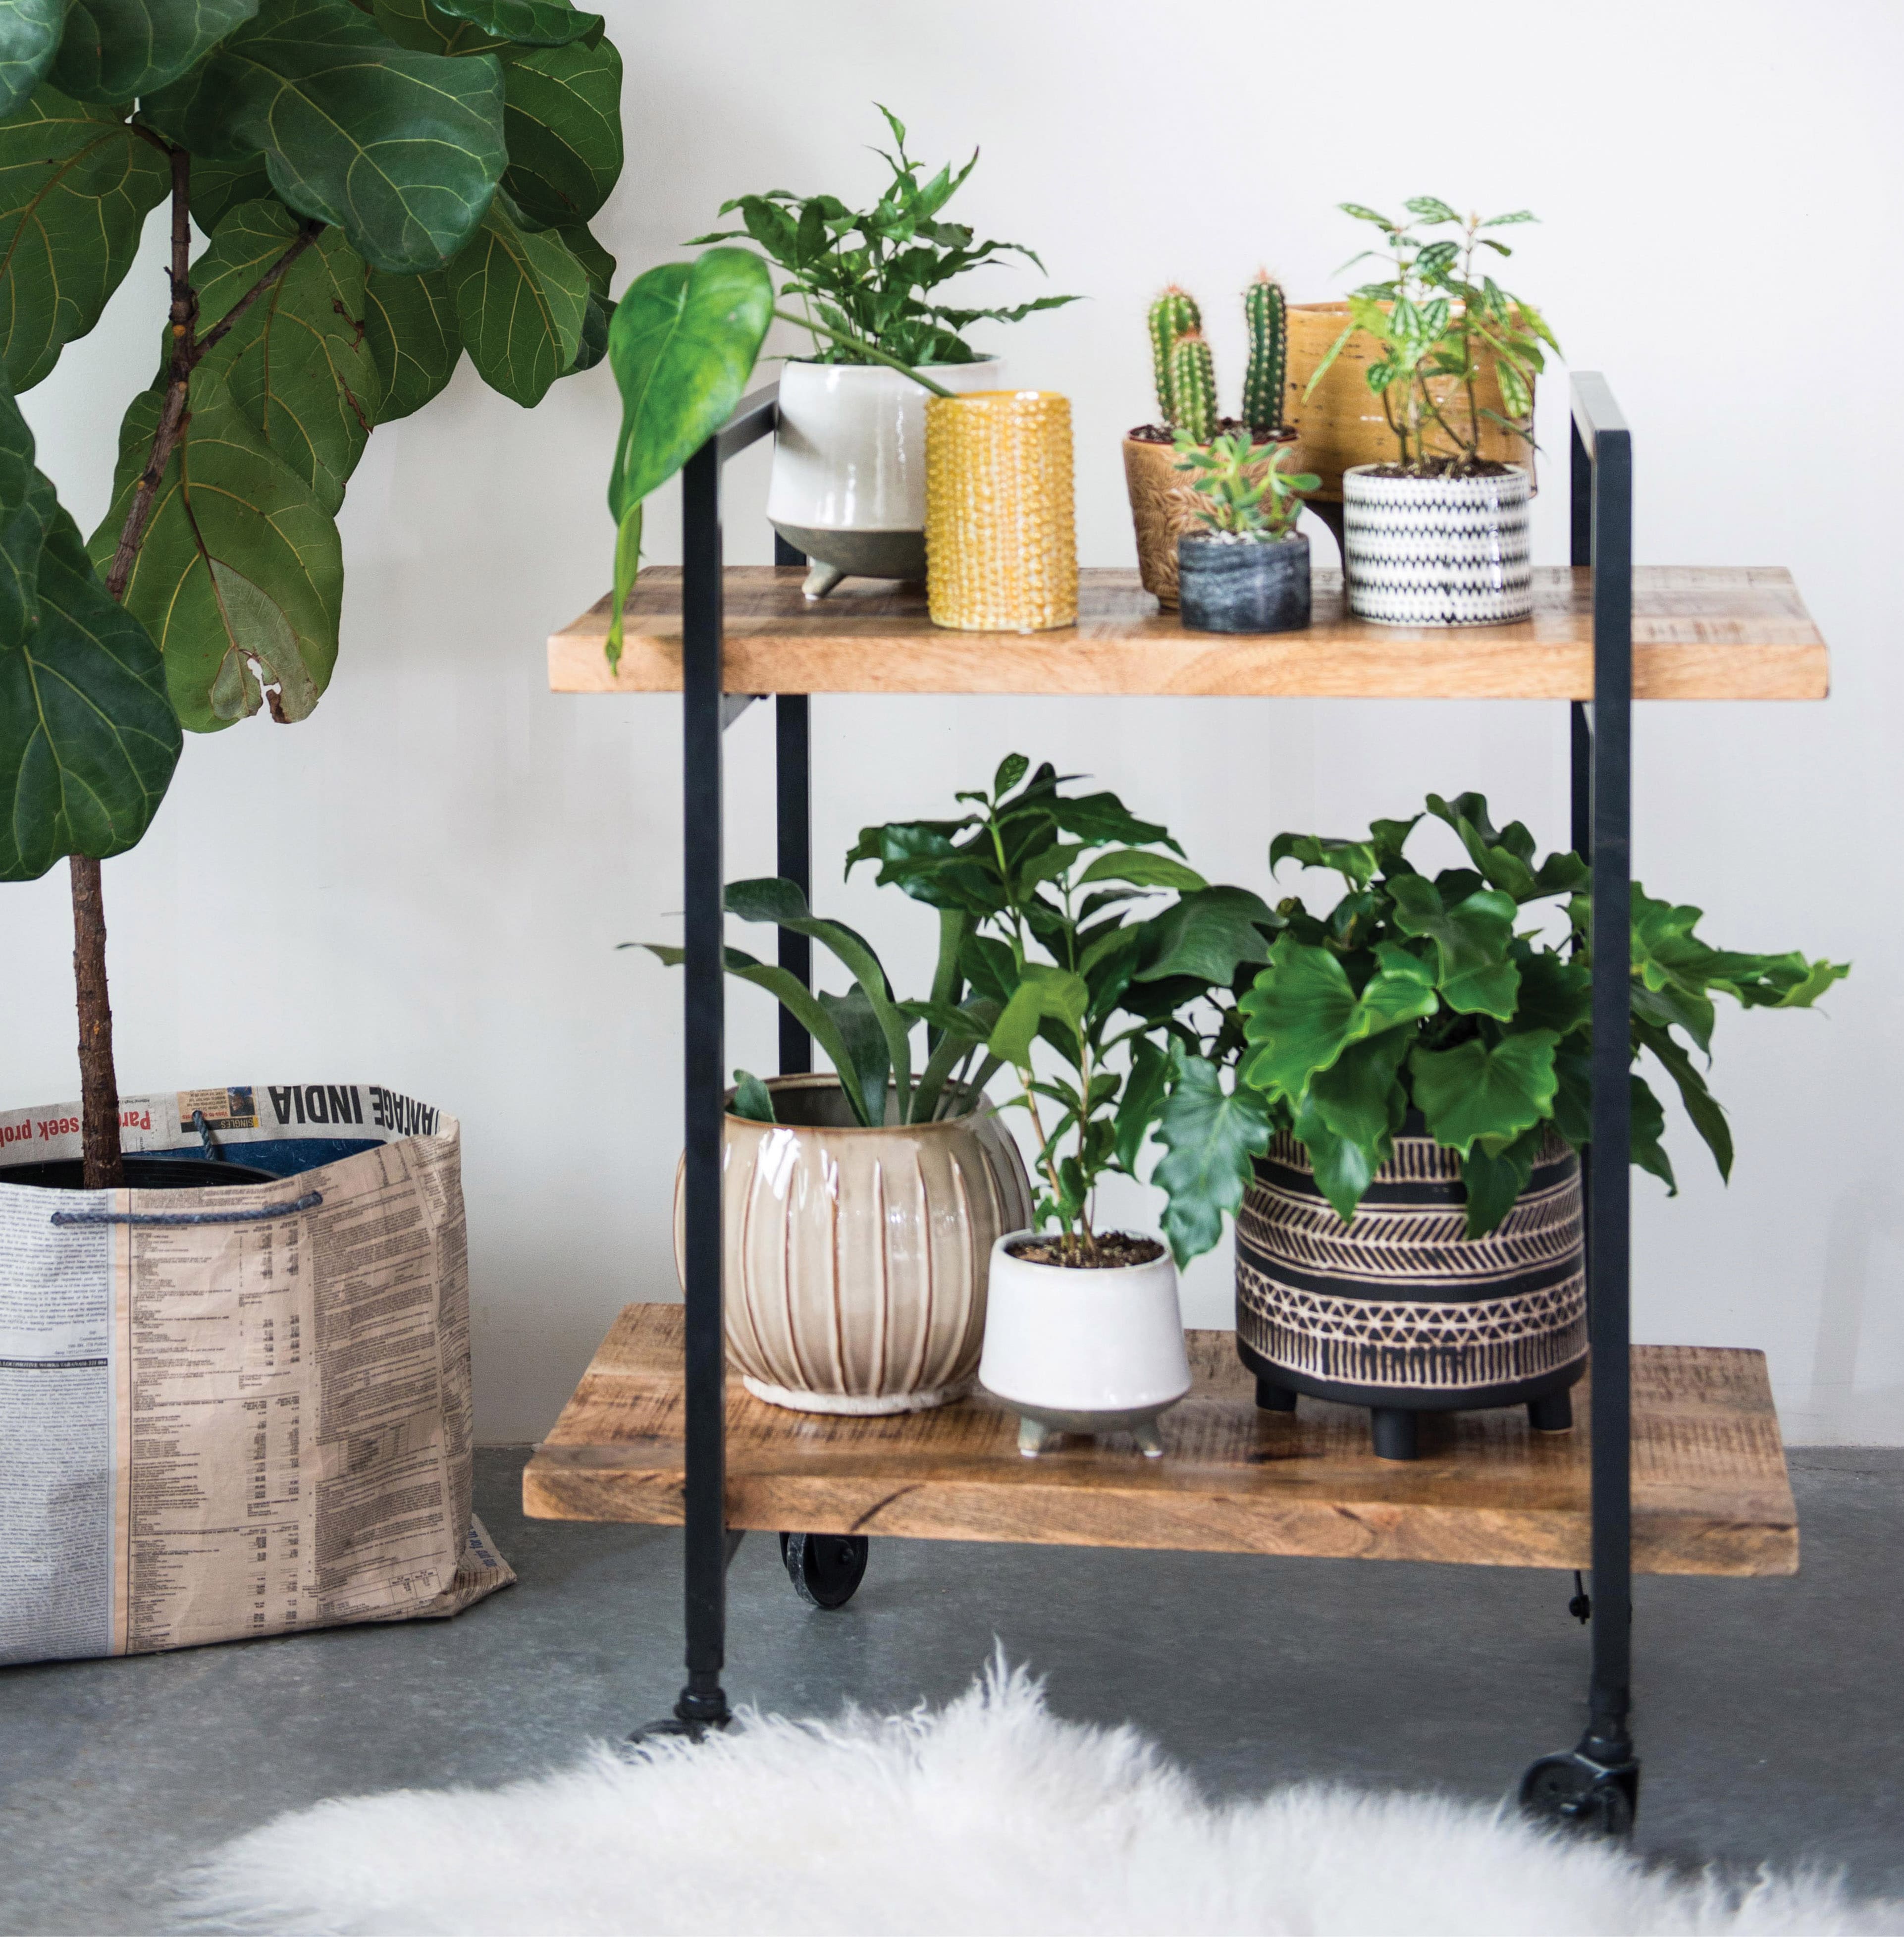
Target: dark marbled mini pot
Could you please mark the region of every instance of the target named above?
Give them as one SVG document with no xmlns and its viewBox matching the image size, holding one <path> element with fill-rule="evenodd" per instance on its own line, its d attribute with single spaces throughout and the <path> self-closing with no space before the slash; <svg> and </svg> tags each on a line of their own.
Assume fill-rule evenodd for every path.
<svg viewBox="0 0 1904 1937">
<path fill-rule="evenodd" d="M 1311 622 L 1310 556 L 1307 538 L 1297 534 L 1273 540 L 1237 540 L 1202 533 L 1184 535 L 1178 541 L 1179 610 L 1182 624 L 1188 629 L 1233 634 L 1275 633 L 1305 629 Z"/>
</svg>

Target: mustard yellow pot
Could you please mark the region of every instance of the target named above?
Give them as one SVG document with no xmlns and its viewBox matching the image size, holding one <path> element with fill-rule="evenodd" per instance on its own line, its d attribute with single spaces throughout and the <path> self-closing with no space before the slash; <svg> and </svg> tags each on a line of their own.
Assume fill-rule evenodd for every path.
<svg viewBox="0 0 1904 1937">
<path fill-rule="evenodd" d="M 1071 626 L 1076 620 L 1078 578 L 1074 523 L 1072 424 L 1068 399 L 1049 392 L 995 390 L 928 400 L 926 406 L 928 607 L 934 623 L 955 629 L 1028 632 Z"/>
</svg>

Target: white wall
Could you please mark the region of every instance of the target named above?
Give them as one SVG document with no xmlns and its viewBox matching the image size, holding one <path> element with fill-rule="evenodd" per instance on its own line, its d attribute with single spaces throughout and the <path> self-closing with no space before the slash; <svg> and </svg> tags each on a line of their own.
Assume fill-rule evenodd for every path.
<svg viewBox="0 0 1904 1937">
<path fill-rule="evenodd" d="M 1835 696 L 1821 707 L 1666 706 L 1644 713 L 1636 736 L 1636 871 L 1652 889 L 1704 905 L 1715 938 L 1857 960 L 1822 1017 L 1725 1015 L 1716 1078 L 1740 1150 L 1728 1192 L 1682 1122 L 1669 1133 L 1685 1186 L 1677 1202 L 1636 1180 L 1636 1326 L 1641 1338 L 1764 1347 L 1794 1439 L 1904 1441 L 1904 1201 L 1890 1163 L 1892 1089 L 1902 1083 L 1898 626 L 1890 600 L 1904 494 L 1886 349 L 1899 306 L 1900 16 L 1882 0 L 1819 6 L 1537 0 L 1497 20 L 1424 15 L 1418 6 L 973 0 L 952 14 L 908 0 L 599 0 L 628 58 L 628 173 L 601 228 L 628 274 L 677 252 L 729 193 L 779 185 L 870 197 L 876 97 L 909 119 L 921 154 L 985 150 L 956 213 L 1044 253 L 1055 287 L 1093 299 L 1010 332 L 1014 377 L 1068 392 L 1077 410 L 1080 547 L 1087 564 L 1131 561 L 1116 438 L 1149 412 L 1142 305 L 1172 276 L 1203 293 L 1229 389 L 1241 354 L 1230 294 L 1266 262 L 1300 300 L 1333 295 L 1356 234 L 1332 204 L 1431 192 L 1491 210 L 1532 205 L 1545 226 L 1518 232 L 1514 284 L 1543 303 L 1576 366 L 1606 371 L 1635 426 L 1640 561 L 1789 564 L 1833 647 Z M 465 1129 L 480 1432 L 490 1441 L 540 1435 L 622 1302 L 676 1296 L 667 1214 L 679 1132 L 679 982 L 615 942 L 667 935 L 679 899 L 677 704 L 547 694 L 541 641 L 605 587 L 611 537 L 601 496 L 617 409 L 605 370 L 562 385 L 533 416 L 482 389 L 467 368 L 425 416 L 377 433 L 343 517 L 350 577 L 336 683 L 310 723 L 193 740 L 151 837 L 106 869 L 123 1084 L 129 1090 L 291 1072 L 387 1081 L 455 1111 Z M 1263 887 L 1267 839 L 1282 827 L 1346 832 L 1439 790 L 1479 786 L 1549 839 L 1565 835 L 1562 709 L 1524 705 L 821 700 L 815 705 L 819 902 L 870 929 L 910 980 L 925 975 L 930 918 L 834 878 L 836 857 L 863 822 L 936 810 L 1013 747 L 1092 772 L 1176 829 L 1206 872 Z M 100 329 L 27 403 L 49 468 L 86 524 L 102 513 L 117 412 L 150 369 L 163 301 L 155 246 Z M 0 1077 L 14 1103 L 74 1093 L 64 872 L 5 893 Z M 770 871 L 769 717 L 758 708 L 729 735 L 731 872 Z M 764 453 L 735 467 L 730 555 L 764 560 Z M 733 1060 L 770 1068 L 773 1018 L 764 996 L 732 995 Z M 1192 1319 L 1224 1322 L 1226 1255 L 1191 1274 Z M 1560 493 L 1539 500 L 1539 558 L 1564 559 Z M 1561 386 L 1544 398 L 1544 441 L 1564 451 Z M 673 494 L 650 520 L 658 556 L 674 556 Z M 998 271 L 1000 299 L 1039 287 L 1029 272 Z"/>
</svg>

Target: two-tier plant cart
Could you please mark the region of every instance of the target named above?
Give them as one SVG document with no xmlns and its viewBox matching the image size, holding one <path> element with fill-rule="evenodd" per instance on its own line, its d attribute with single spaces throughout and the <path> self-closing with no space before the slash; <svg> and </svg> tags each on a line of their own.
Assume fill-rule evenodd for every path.
<svg viewBox="0 0 1904 1937">
<path fill-rule="evenodd" d="M 931 626 L 922 593 L 849 582 L 818 606 L 804 601 L 797 554 L 772 568 L 723 569 L 720 483 L 725 461 L 776 428 L 776 390 L 756 392 L 686 467 L 683 567 L 643 572 L 633 595 L 619 672 L 606 663 L 607 601 L 549 641 L 551 687 L 562 693 L 683 693 L 686 950 L 685 1304 L 629 1306 L 525 1473 L 525 1510 L 534 1517 L 685 1525 L 688 1680 L 667 1727 L 692 1732 L 725 1723 L 725 1567 L 743 1530 L 793 1531 L 792 1569 L 824 1605 L 851 1593 L 870 1534 L 1591 1569 L 1589 1724 L 1576 1749 L 1536 1760 L 1522 1780 L 1522 1801 L 1536 1813 L 1616 1832 L 1632 1823 L 1639 1775 L 1629 1720 L 1632 1572 L 1774 1575 L 1797 1570 L 1797 1520 L 1762 1354 L 1630 1344 L 1628 993 L 1631 702 L 1636 699 L 1820 699 L 1828 689 L 1827 649 L 1784 570 L 1633 568 L 1630 436 L 1603 379 L 1582 374 L 1573 384 L 1572 567 L 1537 571 L 1534 616 L 1512 626 L 1452 630 L 1374 626 L 1348 617 L 1339 576 L 1318 574 L 1313 627 L 1286 635 L 1231 637 L 1188 632 L 1122 570 L 1084 572 L 1076 627 L 1030 636 L 944 632 Z M 1424 1457 L 1403 1466 L 1371 1455 L 1363 1414 L 1306 1400 L 1295 1414 L 1261 1411 L 1227 1332 L 1192 1333 L 1193 1392 L 1161 1422 L 1166 1457 L 1152 1461 L 1107 1445 L 1020 1459 L 1012 1415 L 986 1397 L 899 1417 L 828 1418 L 765 1406 L 726 1381 L 720 1203 L 724 1086 L 722 733 L 753 698 L 775 696 L 779 873 L 810 884 L 810 696 L 830 693 L 1553 699 L 1568 705 L 1573 844 L 1592 866 L 1593 1159 L 1586 1174 L 1591 1389 L 1583 1425 L 1570 1435 L 1536 1434 L 1520 1411 L 1437 1417 L 1424 1425 Z M 782 1070 L 810 1069 L 811 1044 L 782 1012 Z M 807 978 L 809 944 L 783 935 L 781 962 Z"/>
</svg>

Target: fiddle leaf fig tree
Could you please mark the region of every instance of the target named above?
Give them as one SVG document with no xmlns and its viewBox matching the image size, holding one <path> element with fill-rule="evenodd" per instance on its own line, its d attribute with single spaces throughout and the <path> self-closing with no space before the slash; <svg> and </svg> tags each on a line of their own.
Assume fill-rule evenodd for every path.
<svg viewBox="0 0 1904 1937">
<path fill-rule="evenodd" d="M 280 723 L 306 718 L 321 701 L 338 660 L 344 569 L 335 517 L 373 429 L 422 408 L 447 385 L 465 350 L 480 378 L 525 408 L 603 356 L 610 335 L 613 260 L 587 228 L 619 178 L 621 61 L 598 14 L 542 0 L 0 0 L 0 879 L 31 879 L 69 856 L 74 899 L 87 1185 L 121 1181 L 98 862 L 141 838 L 168 786 L 186 729 L 217 732 L 265 708 Z M 126 407 L 109 513 L 85 543 L 55 499 L 14 401 L 95 325 L 135 260 L 148 217 L 168 208 L 169 293 L 152 381 Z"/>
</svg>

